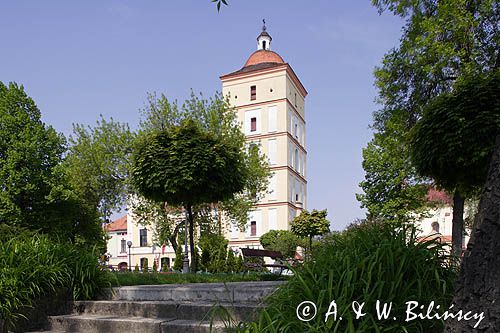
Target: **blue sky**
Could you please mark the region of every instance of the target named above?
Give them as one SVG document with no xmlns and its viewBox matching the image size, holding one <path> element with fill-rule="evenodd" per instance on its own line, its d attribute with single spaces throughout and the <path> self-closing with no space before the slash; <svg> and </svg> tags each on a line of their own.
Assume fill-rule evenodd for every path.
<svg viewBox="0 0 500 333">
<path fill-rule="evenodd" d="M 73 123 L 94 124 L 100 114 L 136 126 L 148 92 L 164 93 L 171 99 L 184 100 L 192 89 L 208 96 L 221 89 L 219 76 L 241 68 L 256 46 L 255 39 L 260 32 L 262 18 L 266 18 L 268 31 L 273 37 L 272 49 L 280 54 L 294 69 L 309 93 L 306 102 L 308 165 L 308 208 L 328 209 L 333 229 L 341 230 L 356 218 L 365 216 L 354 196 L 360 192 L 358 185 L 363 178 L 361 150 L 371 138 L 370 124 L 373 111 L 379 107 L 373 102 L 377 92 L 373 85 L 373 70 L 388 50 L 398 44 L 403 21 L 388 14 L 379 15 L 369 0 L 327 0 L 305 1 L 233 0 L 218 13 L 209 0 L 145 1 L 88 0 L 84 1 L 13 1 L 0 3 L 0 81 L 21 83 L 41 109 L 44 121 L 66 135 L 71 133 Z"/>
</svg>

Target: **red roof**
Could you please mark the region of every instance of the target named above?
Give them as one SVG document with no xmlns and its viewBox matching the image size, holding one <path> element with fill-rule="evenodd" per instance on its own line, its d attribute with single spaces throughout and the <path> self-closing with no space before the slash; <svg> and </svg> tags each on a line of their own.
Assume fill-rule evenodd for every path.
<svg viewBox="0 0 500 333">
<path fill-rule="evenodd" d="M 438 190 L 434 188 L 430 188 L 426 196 L 426 197 L 429 202 L 436 203 L 448 204 L 451 205 L 452 203 L 452 199 L 443 191 Z"/>
<path fill-rule="evenodd" d="M 262 63 L 274 63 L 283 64 L 285 63 L 282 57 L 275 52 L 268 50 L 258 50 L 251 54 L 251 55 L 247 61 L 246 62 L 244 66 L 245 67 Z"/>
<path fill-rule="evenodd" d="M 124 215 L 116 220 L 104 226 L 104 230 L 108 232 L 117 231 L 127 231 L 127 215 Z"/>
</svg>

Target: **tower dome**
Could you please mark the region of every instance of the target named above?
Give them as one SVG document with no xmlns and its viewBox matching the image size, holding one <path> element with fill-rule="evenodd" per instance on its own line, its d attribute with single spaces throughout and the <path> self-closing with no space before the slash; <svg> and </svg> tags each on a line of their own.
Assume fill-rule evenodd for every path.
<svg viewBox="0 0 500 333">
<path fill-rule="evenodd" d="M 278 54 L 270 50 L 270 46 L 272 38 L 268 32 L 265 24 L 265 20 L 263 20 L 263 24 L 262 31 L 257 38 L 257 51 L 251 54 L 244 66 L 245 67 L 265 63 L 283 64 L 285 63 L 282 57 Z"/>
</svg>

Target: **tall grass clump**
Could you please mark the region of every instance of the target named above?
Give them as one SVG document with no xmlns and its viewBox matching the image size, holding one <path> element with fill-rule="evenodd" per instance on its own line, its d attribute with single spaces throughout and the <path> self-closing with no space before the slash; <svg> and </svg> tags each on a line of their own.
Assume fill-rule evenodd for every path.
<svg viewBox="0 0 500 333">
<path fill-rule="evenodd" d="M 1 227 L 0 246 L 0 319 L 9 329 L 14 328 L 17 320 L 23 317 L 25 310 L 33 306 L 35 301 L 41 297 L 49 297 L 61 290 L 68 290 L 75 299 L 87 299 L 93 297 L 100 288 L 108 285 L 106 274 L 98 265 L 97 255 L 90 251 L 81 250 L 70 244 L 57 242 L 44 235 L 40 235 L 27 232 L 15 233 Z"/>
<path fill-rule="evenodd" d="M 406 301 L 416 301 L 426 306 L 433 301 L 440 306 L 441 312 L 447 309 L 451 301 L 453 285 L 457 272 L 457 266 L 437 240 L 417 242 L 415 228 L 411 226 L 396 226 L 388 224 L 365 224 L 332 236 L 317 247 L 312 260 L 294 271 L 294 276 L 266 300 L 267 307 L 259 315 L 256 321 L 238 330 L 246 332 L 429 332 L 442 332 L 444 323 L 440 320 L 418 320 L 406 321 Z M 317 307 L 317 314 L 312 320 L 305 322 L 298 319 L 296 311 L 298 305 L 304 301 L 312 301 Z M 389 318 L 378 318 L 376 308 L 377 299 L 384 303 L 393 303 Z M 364 316 L 357 318 L 351 306 L 354 301 L 360 304 L 365 303 L 363 310 Z M 337 306 L 337 321 L 331 315 L 325 323 L 325 316 L 333 300 Z"/>
</svg>

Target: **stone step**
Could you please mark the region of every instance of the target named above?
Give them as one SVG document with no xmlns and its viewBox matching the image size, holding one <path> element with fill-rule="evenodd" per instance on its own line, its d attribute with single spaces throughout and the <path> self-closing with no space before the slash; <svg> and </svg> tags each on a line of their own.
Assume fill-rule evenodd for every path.
<svg viewBox="0 0 500 333">
<path fill-rule="evenodd" d="M 186 301 L 182 302 L 174 301 L 75 301 L 74 306 L 75 312 L 80 314 L 99 315 L 143 317 L 148 318 L 172 318 L 190 320 L 203 320 L 208 318 L 210 311 L 215 312 L 217 307 L 221 307 L 229 312 L 234 320 L 238 321 L 248 321 L 253 319 L 253 316 L 261 306 L 257 304 L 245 303 L 217 303 L 204 301 L 190 302 Z"/>
<path fill-rule="evenodd" d="M 131 333 L 213 333 L 226 332 L 224 322 L 216 321 L 211 324 L 209 321 L 189 320 L 185 320 L 166 318 L 159 318 L 155 319 L 140 317 L 125 317 L 94 315 L 74 315 L 55 316 L 48 319 L 51 325 L 51 331 L 46 331 L 43 333 L 56 332 L 102 333 L 120 333 L 124 332 Z"/>
<path fill-rule="evenodd" d="M 162 333 L 217 333 L 228 332 L 223 322 L 213 322 L 211 327 L 209 322 L 205 321 L 201 322 L 190 320 L 176 320 L 162 323 Z"/>
<path fill-rule="evenodd" d="M 175 319 L 173 318 L 155 318 L 133 317 L 110 316 L 102 315 L 95 315 L 83 314 L 81 315 L 75 314 L 70 315 L 54 316 L 48 318 L 51 331 L 83 332 L 88 333 L 100 333 L 104 332 L 111 333 L 120 333 L 124 332 L 131 333 L 161 333 L 162 331 L 161 327 L 162 323 Z"/>
<path fill-rule="evenodd" d="M 176 301 L 180 302 L 187 301 L 201 301 L 247 303 L 258 303 L 266 296 L 275 290 L 284 281 L 270 281 L 262 282 L 208 283 L 181 284 L 163 285 L 154 285 L 128 286 L 115 288 L 104 297 L 104 299 L 111 300 L 144 301 Z"/>
</svg>

